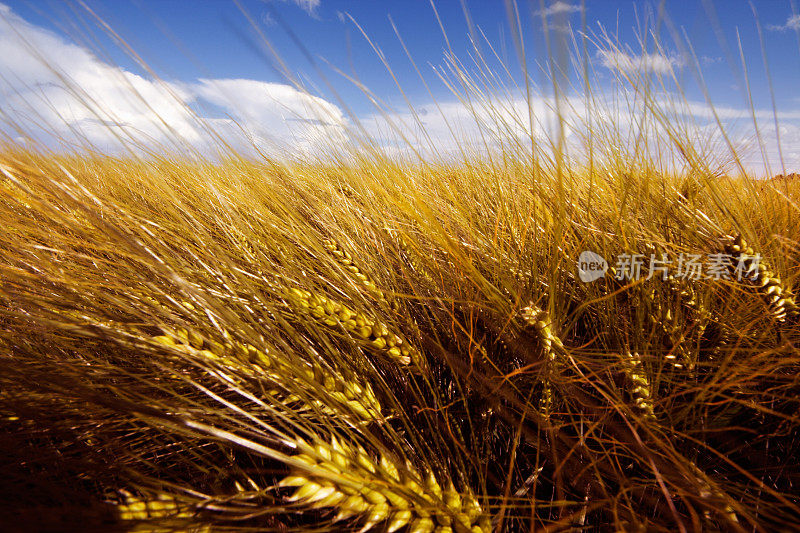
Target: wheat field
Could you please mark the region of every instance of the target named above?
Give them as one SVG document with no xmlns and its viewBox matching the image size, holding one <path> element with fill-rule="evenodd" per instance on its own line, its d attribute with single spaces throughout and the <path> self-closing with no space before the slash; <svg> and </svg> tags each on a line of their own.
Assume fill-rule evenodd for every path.
<svg viewBox="0 0 800 533">
<path fill-rule="evenodd" d="M 697 140 L 682 134 L 670 109 L 647 104 L 644 108 L 662 133 L 647 147 L 626 151 L 624 134 L 594 126 L 595 154 L 580 165 L 554 145 L 532 158 L 529 144 L 501 143 L 489 158 L 471 152 L 461 159 L 393 158 L 354 140 L 347 158 L 281 161 L 225 151 L 222 157 L 187 157 L 176 152 L 118 155 L 76 150 L 66 153 L 4 143 L 0 158 L 0 394 L 0 517 L 7 530 L 158 531 L 376 531 L 422 533 L 513 531 L 788 531 L 800 524 L 800 311 L 795 290 L 800 282 L 800 182 L 794 178 L 761 180 L 708 163 Z M 579 258 L 587 250 L 607 261 L 603 276 L 587 283 Z M 704 260 L 702 276 L 680 276 L 678 260 Z M 454 63 L 468 93 L 477 99 L 486 89 Z M 683 166 L 666 165 L 660 146 L 679 145 Z M 648 100 L 647 80 L 628 80 L 630 91 Z M 496 109 L 498 87 L 482 109 Z M 509 125 L 497 123 L 498 139 Z"/>
</svg>

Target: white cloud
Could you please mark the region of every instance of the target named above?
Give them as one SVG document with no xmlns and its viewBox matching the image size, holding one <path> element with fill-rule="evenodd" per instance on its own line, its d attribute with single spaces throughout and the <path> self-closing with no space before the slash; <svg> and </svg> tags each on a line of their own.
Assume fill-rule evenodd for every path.
<svg viewBox="0 0 800 533">
<path fill-rule="evenodd" d="M 771 30 L 777 31 L 796 30 L 800 30 L 800 15 L 793 15 L 788 18 L 785 24 L 781 25 L 770 25 L 767 27 Z"/>
<path fill-rule="evenodd" d="M 275 20 L 269 12 L 264 12 L 261 16 L 261 22 L 266 26 L 272 26 L 276 24 Z"/>
<path fill-rule="evenodd" d="M 721 56 L 713 56 L 703 55 L 700 59 L 703 65 L 707 66 L 719 63 L 721 63 L 723 59 Z"/>
<path fill-rule="evenodd" d="M 551 23 L 547 25 L 548 29 L 552 31 L 563 33 L 568 35 L 572 33 L 572 27 L 569 23 L 565 24 L 559 24 Z"/>
<path fill-rule="evenodd" d="M 344 129 L 345 121 L 340 110 L 323 99 L 311 96 L 290 86 L 249 80 L 201 80 L 185 83 L 159 81 L 103 62 L 88 50 L 67 41 L 53 33 L 28 23 L 4 5 L 0 4 L 0 99 L 0 131 L 11 132 L 10 122 L 26 131 L 33 137 L 73 144 L 89 144 L 101 150 L 117 150 L 137 145 L 173 149 L 177 147 L 208 148 L 214 143 L 208 127 L 224 128 L 231 138 L 226 138 L 232 145 L 242 147 L 255 143 L 262 149 L 311 153 L 322 149 Z M 224 109 L 230 119 L 212 119 L 197 116 L 193 109 L 204 103 L 210 103 Z"/>
<path fill-rule="evenodd" d="M 601 64 L 607 68 L 614 70 L 619 70 L 625 72 L 638 72 L 658 74 L 665 74 L 669 73 L 674 69 L 680 67 L 683 63 L 680 58 L 657 53 L 635 55 L 626 53 L 621 51 L 612 51 L 602 50 L 597 53 Z"/>
<path fill-rule="evenodd" d="M 315 15 L 317 10 L 321 4 L 321 0 L 282 0 L 286 2 L 290 2 L 295 4 L 304 10 L 311 15 Z"/>
<path fill-rule="evenodd" d="M 66 42 L 54 34 L 29 24 L 6 7 L 0 17 L 0 83 L 0 101 L 12 120 L 24 123 L 43 123 L 65 133 L 85 137 L 88 141 L 102 146 L 120 136 L 136 142 L 161 143 L 169 140 L 177 135 L 190 142 L 198 141 L 198 132 L 189 109 L 185 105 L 192 98 L 180 85 L 154 81 L 102 62 L 84 48 Z"/>
<path fill-rule="evenodd" d="M 223 108 L 240 123 L 246 125 L 250 132 L 276 146 L 287 143 L 294 148 L 304 152 L 313 152 L 316 146 L 322 147 L 328 141 L 341 141 L 346 137 L 347 121 L 339 108 L 323 99 L 302 92 L 288 85 L 243 79 L 201 79 L 192 88 L 194 93 L 205 100 Z"/>
<path fill-rule="evenodd" d="M 568 14 L 582 11 L 582 7 L 562 0 L 556 0 L 543 10 L 535 13 L 537 15 L 544 15 L 548 16 Z"/>
</svg>

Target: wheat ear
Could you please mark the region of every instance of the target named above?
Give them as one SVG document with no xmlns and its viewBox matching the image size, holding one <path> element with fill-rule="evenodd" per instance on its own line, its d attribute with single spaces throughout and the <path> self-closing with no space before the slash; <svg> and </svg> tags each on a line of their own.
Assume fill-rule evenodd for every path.
<svg viewBox="0 0 800 533">
<path fill-rule="evenodd" d="M 732 241 L 724 246 L 724 251 L 731 256 L 736 264 L 744 266 L 742 276 L 754 282 L 758 290 L 766 300 L 770 313 L 777 321 L 782 322 L 789 316 L 796 316 L 800 315 L 800 309 L 792 292 L 783 284 L 782 280 L 769 269 L 767 264 L 762 259 L 756 262 L 754 250 L 747 244 L 742 235 L 738 234 Z"/>
<path fill-rule="evenodd" d="M 329 395 L 346 407 L 348 411 L 359 419 L 369 422 L 381 419 L 381 406 L 372 388 L 369 383 L 360 383 L 354 379 L 347 379 L 342 375 L 321 367 L 307 364 L 290 366 L 281 358 L 271 356 L 268 350 L 263 350 L 250 345 L 229 340 L 224 345 L 205 338 L 196 331 L 179 328 L 173 331 L 162 328 L 162 335 L 154 337 L 150 340 L 163 345 L 166 345 L 233 369 L 250 377 L 266 379 L 281 387 L 285 387 L 287 380 L 297 382 L 297 386 L 304 387 L 303 381 L 318 383 L 327 391 Z M 286 404 L 303 402 L 297 394 L 284 394 L 283 390 L 275 388 L 266 392 Z M 331 415 L 341 415 L 319 399 L 311 400 L 312 405 L 324 413 Z"/>
<path fill-rule="evenodd" d="M 322 242 L 324 246 L 334 257 L 365 289 L 374 299 L 387 305 L 392 309 L 396 311 L 398 308 L 397 302 L 393 299 L 389 299 L 386 295 L 377 285 L 371 277 L 356 264 L 351 254 L 343 247 L 339 243 L 332 239 L 327 239 Z"/>
<path fill-rule="evenodd" d="M 629 383 L 629 392 L 634 402 L 634 404 L 646 420 L 656 420 L 650 382 L 648 378 L 641 358 L 638 353 L 627 351 L 622 358 L 622 369 Z"/>
<path fill-rule="evenodd" d="M 706 500 L 710 499 L 725 500 L 724 494 L 718 489 L 714 487 L 707 481 L 706 477 L 700 469 L 695 463 L 690 462 L 690 468 L 695 479 L 700 487 L 699 496 Z M 738 523 L 738 518 L 733 508 L 727 503 L 724 508 L 724 513 L 731 522 Z M 710 511 L 705 510 L 703 514 L 706 519 L 712 519 Z"/>
<path fill-rule="evenodd" d="M 563 348 L 563 342 L 555 333 L 548 313 L 544 311 L 532 302 L 520 311 L 520 316 L 527 330 L 531 331 L 538 340 L 545 357 L 543 388 L 539 401 L 539 411 L 546 416 L 550 414 L 554 401 L 554 395 L 550 376 L 561 361 L 560 352 Z"/>
<path fill-rule="evenodd" d="M 422 361 L 420 352 L 402 337 L 390 331 L 387 326 L 377 320 L 352 310 L 345 305 L 306 290 L 293 288 L 286 292 L 286 298 L 292 309 L 298 312 L 309 315 L 317 321 L 330 328 L 342 328 L 352 336 L 365 342 L 367 347 L 373 352 L 384 356 L 404 366 L 413 363 L 419 365 Z"/>
<path fill-rule="evenodd" d="M 160 494 L 152 498 L 139 498 L 123 490 L 122 495 L 122 502 L 117 505 L 117 512 L 121 520 L 143 520 L 165 518 L 190 518 L 193 516 L 186 505 L 181 505 L 179 501 L 172 497 L 165 494 Z"/>
<path fill-rule="evenodd" d="M 430 272 L 420 263 L 417 252 L 414 248 L 403 236 L 398 230 L 388 230 L 388 232 L 395 240 L 402 254 L 412 269 L 430 283 L 434 283 L 434 279 Z"/>
<path fill-rule="evenodd" d="M 391 533 L 405 527 L 408 533 L 451 533 L 455 532 L 486 533 L 491 532 L 491 522 L 472 493 L 459 494 L 451 483 L 445 490 L 432 473 L 423 473 L 409 463 L 400 466 L 387 455 L 378 454 L 377 458 L 367 452 L 363 447 L 352 445 L 333 439 L 330 443 L 320 442 L 313 446 L 299 441 L 297 448 L 300 453 L 293 458 L 303 464 L 278 484 L 282 487 L 296 487 L 297 491 L 288 499 L 312 509 L 337 508 L 336 521 L 356 517 L 363 518 L 362 533 L 385 521 L 385 531 Z"/>
<path fill-rule="evenodd" d="M 644 293 L 652 310 L 648 313 L 649 325 L 660 330 L 670 343 L 670 351 L 665 357 L 666 362 L 676 369 L 686 368 L 692 373 L 696 368 L 696 355 L 689 349 L 688 345 L 701 338 L 708 325 L 711 314 L 703 304 L 692 286 L 682 283 L 673 276 L 669 276 L 665 284 L 668 292 L 673 298 L 665 298 L 657 294 L 654 287 Z M 686 320 L 690 315 L 696 327 L 692 334 L 692 338 L 688 339 L 685 326 Z M 662 302 L 679 301 L 679 308 L 674 311 Z M 683 316 L 678 315 L 682 312 Z"/>
</svg>

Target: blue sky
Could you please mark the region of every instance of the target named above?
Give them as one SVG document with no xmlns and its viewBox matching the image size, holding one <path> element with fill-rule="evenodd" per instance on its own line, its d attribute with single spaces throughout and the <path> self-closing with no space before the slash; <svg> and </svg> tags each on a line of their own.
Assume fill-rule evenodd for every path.
<svg viewBox="0 0 800 533">
<path fill-rule="evenodd" d="M 219 121 L 232 116 L 241 124 L 287 119 L 285 113 L 259 108 L 258 90 L 278 91 L 284 101 L 300 102 L 292 109 L 307 108 L 308 100 L 278 86 L 288 81 L 272 67 L 260 31 L 309 90 L 328 104 L 325 121 L 353 122 L 345 107 L 359 120 L 374 116 L 375 109 L 359 88 L 335 71 L 334 66 L 355 77 L 400 115 L 406 107 L 395 83 L 354 22 L 358 23 L 382 52 L 415 108 L 431 110 L 432 102 L 457 102 L 433 70 L 443 65 L 447 45 L 429 1 L 241 0 L 240 7 L 228 1 L 128 0 L 87 0 L 87 5 L 140 55 L 156 74 L 208 119 Z M 684 100 L 705 103 L 684 44 L 675 44 L 673 31 L 687 37 L 698 59 L 713 103 L 729 111 L 730 116 L 747 111 L 749 103 L 744 92 L 737 36 L 742 40 L 754 104 L 767 126 L 772 104 L 756 23 L 760 21 L 782 125 L 799 129 L 786 132 L 784 142 L 800 136 L 800 98 L 796 91 L 800 76 L 799 19 L 790 1 L 755 1 L 756 16 L 749 2 L 735 0 L 711 2 L 713 15 L 702 2 L 666 0 L 664 18 L 653 12 L 658 3 L 605 0 L 586 0 L 584 12 L 579 1 L 517 2 L 521 25 L 536 94 L 547 94 L 551 87 L 537 65 L 547 66 L 554 54 L 547 46 L 546 34 L 552 48 L 567 34 L 561 30 L 567 22 L 580 31 L 585 16 L 588 32 L 596 37 L 603 28 L 618 39 L 626 55 L 605 56 L 589 43 L 594 91 L 614 91 L 615 72 L 645 68 L 678 77 L 678 85 L 667 87 L 667 92 L 685 91 Z M 152 75 L 137 65 L 78 3 L 0 0 L 7 25 L 6 37 L 20 27 L 23 39 L 29 34 L 43 35 L 41 55 L 55 54 L 64 69 L 91 71 L 95 62 L 151 81 Z M 466 0 L 466 6 L 474 25 L 482 30 L 499 55 L 506 57 L 518 81 L 521 77 L 505 3 L 501 0 Z M 461 2 L 452 0 L 435 2 L 454 54 L 468 60 L 470 33 Z M 21 79 L 27 87 L 60 84 L 41 72 L 14 73 L 15 63 L 0 59 L 0 75 L 6 80 Z M 648 55 L 643 55 L 639 37 L 644 26 L 654 32 L 657 25 L 663 50 L 654 50 L 649 39 Z M 421 83 L 393 30 L 389 17 L 393 20 L 433 93 Z M 87 76 L 79 81 L 87 88 L 108 75 Z M 234 111 L 230 99 L 248 103 L 250 111 Z M 101 104 L 114 108 L 115 101 L 105 87 Z M 175 109 L 178 128 L 191 129 L 184 117 Z M 713 28 L 717 23 L 729 47 L 725 50 Z M 127 101 L 120 115 L 127 117 L 136 112 Z M 548 32 L 543 31 L 542 10 L 547 14 Z M 73 67 L 64 57 L 80 56 Z M 6 98 L 5 110 L 19 103 Z M 315 60 L 316 67 L 309 62 L 306 52 Z M 746 116 L 736 123 L 749 123 Z"/>
</svg>

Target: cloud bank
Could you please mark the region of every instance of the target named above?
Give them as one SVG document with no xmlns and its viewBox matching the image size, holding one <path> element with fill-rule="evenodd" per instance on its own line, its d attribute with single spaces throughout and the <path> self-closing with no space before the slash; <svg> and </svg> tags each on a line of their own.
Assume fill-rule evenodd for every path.
<svg viewBox="0 0 800 533">
<path fill-rule="evenodd" d="M 531 153 L 531 140 L 537 145 L 537 157 L 545 161 L 559 147 L 568 164 L 580 169 L 590 153 L 596 162 L 616 165 L 615 161 L 646 160 L 663 171 L 685 170 L 690 166 L 738 174 L 737 158 L 748 172 L 762 176 L 800 169 L 800 111 L 779 112 L 776 129 L 772 109 L 739 109 L 731 107 L 712 107 L 705 102 L 675 99 L 671 94 L 649 94 L 646 101 L 623 92 L 595 93 L 589 101 L 582 95 L 565 96 L 558 101 L 550 97 L 535 96 L 528 100 L 522 94 L 512 97 L 477 99 L 415 105 L 414 111 L 398 111 L 376 114 L 362 119 L 362 123 L 371 137 L 379 140 L 383 149 L 391 154 L 429 159 L 495 156 L 503 152 L 503 157 L 526 156 Z M 758 125 L 758 135 L 753 124 L 753 114 Z"/>
<path fill-rule="evenodd" d="M 11 138 L 24 135 L 43 142 L 115 152 L 135 146 L 158 150 L 194 150 L 211 157 L 220 140 L 239 151 L 277 156 L 321 156 L 352 147 L 359 134 L 337 105 L 284 84 L 244 79 L 201 79 L 177 82 L 162 81 L 103 62 L 90 51 L 24 20 L 0 3 L 0 132 Z M 594 154 L 604 151 L 642 155 L 642 138 L 650 139 L 646 155 L 658 159 L 673 158 L 677 167 L 682 163 L 669 137 L 677 135 L 699 150 L 698 158 L 713 165 L 731 159 L 730 142 L 749 170 L 764 174 L 764 158 L 779 173 L 781 158 L 789 171 L 800 168 L 800 111 L 779 111 L 780 126 L 775 128 L 772 110 L 711 107 L 705 103 L 671 99 L 667 93 L 646 104 L 621 92 L 594 95 L 592 102 L 576 94 L 556 102 L 552 98 L 511 93 L 499 98 L 490 91 L 484 96 L 415 104 L 413 111 L 396 110 L 364 116 L 359 121 L 368 140 L 390 154 L 435 158 L 496 153 L 526 154 L 533 138 L 545 156 L 557 140 L 576 162 L 592 148 Z M 621 52 L 600 52 L 598 62 L 611 70 L 663 75 L 680 66 L 678 58 L 655 54 L 638 55 Z M 651 104 L 668 111 L 667 121 L 642 120 Z M 556 2 L 549 7 L 563 13 L 571 12 L 570 4 Z M 752 113 L 760 126 L 761 140 L 756 136 Z M 722 121 L 728 141 L 715 121 Z"/>
<path fill-rule="evenodd" d="M 324 148 L 323 144 L 342 136 L 347 125 L 343 113 L 334 105 L 288 85 L 241 79 L 202 79 L 191 82 L 168 82 L 141 75 L 101 61 L 91 52 L 24 20 L 5 5 L 0 4 L 0 100 L 0 114 L 6 123 L 5 134 L 10 135 L 14 126 L 38 139 L 48 138 L 68 144 L 89 145 L 101 150 L 114 150 L 135 145 L 170 149 L 192 147 L 199 149 L 207 148 L 215 142 L 211 130 L 224 135 L 227 142 L 237 147 L 254 146 L 263 152 L 276 153 L 288 150 L 313 153 Z M 222 111 L 223 119 L 197 113 L 210 105 Z M 313 8 L 319 2 L 304 2 Z"/>
</svg>

